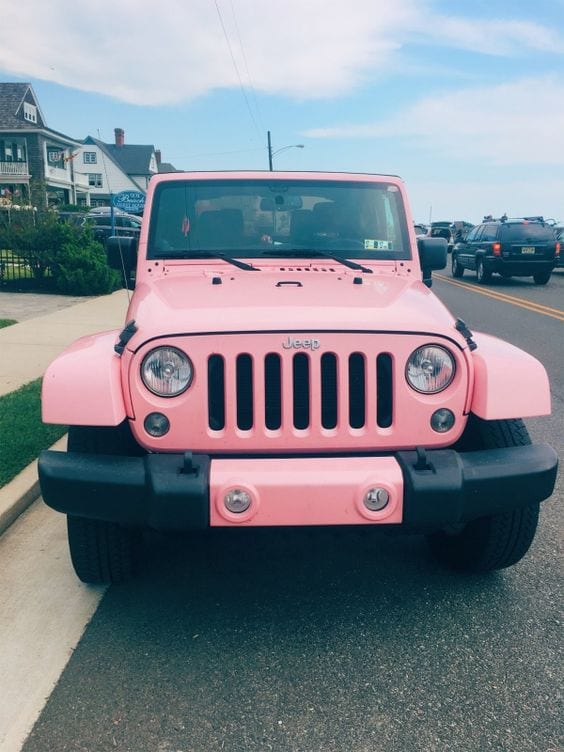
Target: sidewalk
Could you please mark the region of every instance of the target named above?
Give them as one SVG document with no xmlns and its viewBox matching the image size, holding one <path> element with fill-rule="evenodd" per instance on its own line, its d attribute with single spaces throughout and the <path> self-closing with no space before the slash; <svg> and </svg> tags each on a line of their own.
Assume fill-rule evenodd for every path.
<svg viewBox="0 0 564 752">
<path fill-rule="evenodd" d="M 0 396 L 12 391 L 29 382 L 42 376 L 48 365 L 62 350 L 79 337 L 97 332 L 121 327 L 124 323 L 127 306 L 127 294 L 125 290 L 120 290 L 110 295 L 95 298 L 55 312 L 27 320 L 0 330 Z"/>
<path fill-rule="evenodd" d="M 0 396 L 15 390 L 21 386 L 42 376 L 50 362 L 72 342 L 82 336 L 110 329 L 121 328 L 124 322 L 128 303 L 126 290 L 120 290 L 111 295 L 99 297 L 41 316 L 27 320 L 0 330 Z M 0 534 L 12 523 L 17 516 L 40 495 L 35 461 L 0 490 Z M 62 449 L 66 444 L 66 439 L 61 439 L 55 447 Z"/>
</svg>

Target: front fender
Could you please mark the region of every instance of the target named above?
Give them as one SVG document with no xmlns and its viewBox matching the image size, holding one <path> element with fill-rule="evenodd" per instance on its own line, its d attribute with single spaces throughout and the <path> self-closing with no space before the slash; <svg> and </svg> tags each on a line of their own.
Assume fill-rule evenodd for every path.
<svg viewBox="0 0 564 752">
<path fill-rule="evenodd" d="M 120 377 L 120 357 L 114 352 L 114 345 L 117 341 L 119 329 L 99 334 L 83 337 L 77 340 L 50 364 L 43 378 L 42 391 L 42 417 L 44 422 L 68 425 L 115 426 L 121 423 L 126 416 Z"/>
<path fill-rule="evenodd" d="M 475 372 L 471 411 L 479 417 L 488 420 L 530 417 L 551 414 L 550 386 L 545 368 L 538 360 L 524 351 L 504 341 L 483 333 L 473 333 L 473 338 L 478 346 L 472 353 Z"/>
</svg>

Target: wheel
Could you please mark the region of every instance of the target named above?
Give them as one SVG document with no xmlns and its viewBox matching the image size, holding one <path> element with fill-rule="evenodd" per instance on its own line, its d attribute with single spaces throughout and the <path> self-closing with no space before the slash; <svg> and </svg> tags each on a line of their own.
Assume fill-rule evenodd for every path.
<svg viewBox="0 0 564 752">
<path fill-rule="evenodd" d="M 451 259 L 451 266 L 452 276 L 456 278 L 461 278 L 464 273 L 464 267 L 460 263 L 458 259 L 458 255 L 453 252 Z"/>
<path fill-rule="evenodd" d="M 454 569 L 472 572 L 485 572 L 505 568 L 517 563 L 527 552 L 534 538 L 537 526 L 539 513 L 539 503 L 534 502 L 512 511 L 480 518 L 464 524 L 461 529 L 452 532 L 442 531 L 427 536 L 432 551 L 439 561 Z M 472 450 L 500 448 L 531 444 L 530 439 L 526 428 L 522 420 L 503 420 L 485 421 L 471 415 L 467 427 L 461 441 L 461 449 Z"/>
<path fill-rule="evenodd" d="M 67 515 L 68 540 L 72 564 L 77 575 L 82 582 L 93 584 L 102 584 L 125 581 L 133 576 L 139 556 L 140 531 L 122 526 L 112 522 L 76 517 Z M 68 452 L 85 452 L 97 454 L 126 455 L 138 455 L 143 452 L 133 439 L 127 422 L 115 428 L 74 426 L 69 429 Z"/>
<path fill-rule="evenodd" d="M 533 275 L 534 283 L 537 285 L 546 285 L 551 277 L 551 272 L 550 271 L 546 272 L 540 272 Z"/>
<path fill-rule="evenodd" d="M 478 259 L 476 265 L 476 269 L 477 279 L 480 284 L 487 284 L 491 279 L 492 273 L 485 268 L 484 263 L 482 259 Z"/>
</svg>

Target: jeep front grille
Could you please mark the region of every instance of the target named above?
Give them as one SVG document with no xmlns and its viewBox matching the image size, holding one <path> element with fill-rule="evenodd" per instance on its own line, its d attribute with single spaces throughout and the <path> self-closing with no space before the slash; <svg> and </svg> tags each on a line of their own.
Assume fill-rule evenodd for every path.
<svg viewBox="0 0 564 752">
<path fill-rule="evenodd" d="M 422 446 L 429 447 L 448 446 L 457 440 L 464 426 L 463 416 L 468 407 L 471 387 L 465 354 L 448 339 L 417 333 L 387 332 L 312 331 L 306 334 L 269 332 L 181 335 L 163 338 L 162 343 L 185 351 L 194 365 L 194 379 L 188 390 L 173 399 L 155 397 L 145 387 L 140 376 L 141 362 L 156 342 L 150 341 L 135 354 L 135 360 L 130 369 L 131 379 L 132 424 L 136 439 L 149 450 L 179 452 L 187 450 L 215 455 L 258 453 L 272 454 L 394 451 Z M 456 361 L 456 374 L 452 384 L 440 395 L 423 395 L 410 388 L 405 377 L 405 365 L 414 349 L 430 343 L 448 347 Z M 145 416 L 156 410 L 164 412 L 171 423 L 165 437 L 151 438 L 142 427 Z M 433 431 L 430 423 L 432 414 L 439 408 L 450 409 L 457 417 L 455 429 L 446 435 Z"/>
<path fill-rule="evenodd" d="M 299 352 L 286 354 L 270 353 L 257 359 L 246 353 L 236 355 L 233 363 L 228 363 L 223 355 L 214 354 L 209 356 L 207 364 L 207 392 L 208 426 L 213 432 L 233 427 L 227 425 L 226 395 L 233 392 L 237 407 L 233 412 L 238 430 L 264 429 L 275 432 L 289 428 L 301 431 L 314 428 L 328 431 L 358 429 L 374 427 L 389 428 L 393 419 L 393 371 L 391 354 L 385 353 L 370 357 L 360 352 L 344 353 Z M 264 425 L 258 426 L 256 412 L 264 417 Z M 228 387 L 227 374 L 234 378 L 235 383 Z M 265 402 L 256 410 L 258 400 Z"/>
</svg>

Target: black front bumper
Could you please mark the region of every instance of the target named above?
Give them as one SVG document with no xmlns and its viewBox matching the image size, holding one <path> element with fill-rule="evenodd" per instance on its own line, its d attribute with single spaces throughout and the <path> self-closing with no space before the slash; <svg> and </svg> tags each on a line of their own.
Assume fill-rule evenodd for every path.
<svg viewBox="0 0 564 752">
<path fill-rule="evenodd" d="M 45 451 L 39 457 L 39 475 L 43 499 L 53 509 L 74 516 L 110 521 L 125 525 L 167 530 L 202 529 L 208 527 L 210 514 L 209 485 L 211 459 L 205 455 L 149 454 L 143 457 L 127 457 Z M 550 446 L 542 444 L 464 453 L 448 449 L 416 453 L 412 451 L 397 452 L 394 456 L 401 469 L 404 483 L 403 524 L 413 530 L 433 529 L 515 509 L 529 503 L 542 501 L 550 496 L 554 487 L 558 462 L 556 454 Z"/>
</svg>

